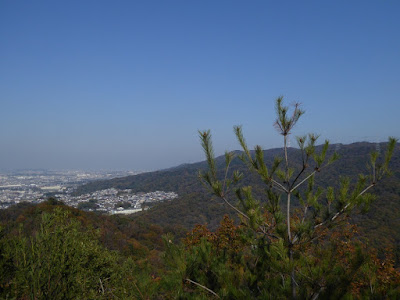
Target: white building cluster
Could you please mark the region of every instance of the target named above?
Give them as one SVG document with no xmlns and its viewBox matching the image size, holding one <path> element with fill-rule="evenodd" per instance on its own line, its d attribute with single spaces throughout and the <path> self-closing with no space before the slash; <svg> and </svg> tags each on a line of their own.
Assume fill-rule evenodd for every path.
<svg viewBox="0 0 400 300">
<path fill-rule="evenodd" d="M 132 213 L 146 209 L 155 202 L 176 199 L 179 196 L 174 192 L 170 192 L 158 191 L 146 193 L 133 193 L 131 189 L 119 190 L 114 188 L 110 188 L 74 197 L 69 195 L 61 194 L 55 196 L 67 205 L 79 208 L 83 206 L 83 204 L 91 202 L 93 207 L 84 208 L 85 210 L 106 212 L 111 214 L 120 213 Z"/>
</svg>

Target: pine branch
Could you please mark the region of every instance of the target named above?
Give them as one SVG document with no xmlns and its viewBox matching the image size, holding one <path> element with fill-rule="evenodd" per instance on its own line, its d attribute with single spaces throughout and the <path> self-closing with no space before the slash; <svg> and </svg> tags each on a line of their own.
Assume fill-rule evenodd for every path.
<svg viewBox="0 0 400 300">
<path fill-rule="evenodd" d="M 349 202 L 338 212 L 330 219 L 329 219 L 314 226 L 314 229 L 319 227 L 329 222 L 332 222 L 345 212 L 348 207 L 353 203 Z M 367 187 L 354 198 L 355 199 L 361 196 L 365 193 L 371 188 L 375 186 L 375 184 L 373 183 Z"/>
</svg>

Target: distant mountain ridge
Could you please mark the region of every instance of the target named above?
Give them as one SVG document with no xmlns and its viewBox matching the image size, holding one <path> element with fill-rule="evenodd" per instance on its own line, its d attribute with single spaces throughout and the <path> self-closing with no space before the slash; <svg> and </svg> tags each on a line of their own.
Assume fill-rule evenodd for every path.
<svg viewBox="0 0 400 300">
<path fill-rule="evenodd" d="M 178 166 L 151 172 L 147 172 L 129 176 L 116 178 L 108 180 L 100 180 L 88 183 L 77 188 L 75 194 L 78 195 L 99 190 L 113 187 L 121 189 L 132 189 L 136 192 L 148 192 L 156 190 L 164 190 L 171 188 L 181 196 L 188 194 L 187 185 L 195 187 L 195 191 L 202 187 L 197 175 L 199 170 L 205 170 L 207 167 L 206 160 L 194 163 L 185 163 Z M 341 175 L 351 175 L 354 168 L 344 169 L 343 160 L 347 162 L 354 160 L 359 165 L 363 160 L 368 163 L 368 154 L 378 147 L 382 153 L 388 143 L 380 143 L 359 142 L 350 144 L 332 144 L 329 148 L 329 152 L 337 151 L 341 157 L 338 162 L 335 162 L 333 168 L 340 168 Z M 275 156 L 283 156 L 283 148 L 273 148 L 264 151 L 264 156 L 270 164 Z M 290 147 L 287 152 L 292 162 L 299 165 L 300 155 L 300 151 L 296 148 Z M 246 171 L 244 164 L 236 157 L 231 165 L 231 169 L 237 167 Z M 216 158 L 218 168 L 223 168 L 225 159 L 223 155 Z M 397 145 L 394 157 L 392 163 L 392 167 L 399 156 L 399 145 Z M 231 152 L 238 154 L 243 153 L 237 149 Z M 321 149 L 322 144 L 316 147 L 317 152 Z M 183 182 L 179 180 L 182 176 Z M 186 182 L 190 179 L 190 183 Z"/>
</svg>

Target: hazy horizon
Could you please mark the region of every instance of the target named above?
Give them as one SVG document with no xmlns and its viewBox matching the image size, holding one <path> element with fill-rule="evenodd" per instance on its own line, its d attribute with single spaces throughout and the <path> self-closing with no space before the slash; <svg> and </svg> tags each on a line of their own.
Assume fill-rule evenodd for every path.
<svg viewBox="0 0 400 300">
<path fill-rule="evenodd" d="M 17 168 L 0 168 L 0 173 L 14 172 L 23 171 L 67 171 L 98 172 L 137 172 L 141 173 L 146 172 L 150 172 L 162 170 L 177 167 L 181 165 L 198 163 L 205 161 L 205 157 L 201 157 L 199 160 L 195 161 L 182 162 L 172 165 L 161 168 L 147 169 L 129 169 L 124 167 L 117 169 L 119 168 L 39 168 L 41 167 L 33 168 L 23 168 L 25 167 Z M 378 144 L 387 143 L 387 141 L 381 142 L 377 142 L 364 140 L 362 141 L 357 141 L 346 143 L 330 143 L 330 147 L 335 147 L 338 145 L 348 145 L 358 143 L 365 143 Z M 283 146 L 279 147 L 264 148 L 264 150 L 283 149 Z M 241 151 L 243 150 L 238 148 L 236 149 L 225 149 L 231 151 Z M 224 156 L 224 153 L 216 153 L 216 157 Z M 297 144 L 291 146 L 289 142 L 289 148 L 293 147 L 298 149 Z M 316 146 L 322 146 L 324 143 L 317 143 Z M 253 149 L 250 150 L 253 151 Z"/>
<path fill-rule="evenodd" d="M 306 113 L 300 120 L 293 136 L 311 132 L 321 134 L 320 142 L 328 138 L 332 143 L 385 142 L 388 136 L 400 137 L 398 115 L 400 108 L 400 1 L 361 1 L 325 3 L 314 1 L 305 3 L 261 1 L 246 3 L 238 1 L 167 1 L 139 2 L 77 1 L 59 2 L 1 1 L 0 10 L 0 169 L 109 170 L 156 170 L 204 160 L 197 131 L 211 129 L 216 156 L 227 150 L 239 150 L 232 128 L 240 123 L 250 147 L 259 144 L 266 149 L 282 147 L 281 138 L 272 126 L 275 119 L 274 100 L 283 94 L 286 103 L 301 102 Z"/>
</svg>

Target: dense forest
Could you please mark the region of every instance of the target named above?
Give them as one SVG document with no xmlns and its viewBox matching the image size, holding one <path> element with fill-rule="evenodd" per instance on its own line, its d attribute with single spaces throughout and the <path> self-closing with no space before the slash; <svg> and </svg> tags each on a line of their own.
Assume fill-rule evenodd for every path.
<svg viewBox="0 0 400 300">
<path fill-rule="evenodd" d="M 247 146 L 240 127 L 235 127 L 235 132 L 242 149 L 214 158 L 210 131 L 198 132 L 206 158 L 205 162 L 181 166 L 166 170 L 87 184 L 77 189 L 76 194 L 113 187 L 141 192 L 160 190 L 177 192 L 180 198 L 158 204 L 146 211 L 129 216 L 105 215 L 82 211 L 65 205 L 54 197 L 38 205 L 23 203 L 0 211 L 0 297 L 6 299 L 275 299 L 398 299 L 400 295 L 400 150 L 393 137 L 386 143 L 373 144 L 364 142 L 347 145 L 329 145 L 328 141 L 316 147 L 318 137 L 312 134 L 297 138 L 298 148 L 287 148 L 287 136 L 303 112 L 296 105 L 291 116 L 278 97 L 276 126 L 284 139 L 284 148 L 264 151 L 258 146 L 252 151 Z"/>
<path fill-rule="evenodd" d="M 0 212 L 1 221 L 0 242 L 0 298 L 5 299 L 202 299 L 218 298 L 235 299 L 259 298 L 263 299 L 288 298 L 288 294 L 276 278 L 267 279 L 256 269 L 268 267 L 255 265 L 248 247 L 249 237 L 243 226 L 226 216 L 221 219 L 215 230 L 210 230 L 206 225 L 198 225 L 188 232 L 183 232 L 182 228 L 164 227 L 123 216 L 108 216 L 82 211 L 66 206 L 53 198 L 38 205 L 20 204 Z M 399 296 L 400 272 L 394 264 L 393 252 L 386 248 L 379 257 L 377 250 L 360 243 L 357 228 L 349 223 L 344 223 L 329 238 L 329 243 L 322 249 L 312 249 L 320 267 L 314 279 L 326 280 L 327 292 L 320 295 L 320 299 L 336 299 L 346 295 L 355 299 L 388 297 L 394 299 Z M 214 295 L 197 284 L 211 287 L 218 295 Z M 185 236 L 181 240 L 176 236 Z M 257 292 L 264 289 L 264 294 Z"/>
</svg>

